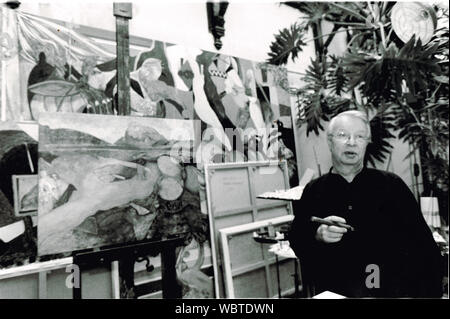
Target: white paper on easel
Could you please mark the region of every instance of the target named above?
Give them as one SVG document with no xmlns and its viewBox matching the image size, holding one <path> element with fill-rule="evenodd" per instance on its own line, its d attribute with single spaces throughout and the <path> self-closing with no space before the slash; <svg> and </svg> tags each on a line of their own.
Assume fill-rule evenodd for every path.
<svg viewBox="0 0 450 319">
<path fill-rule="evenodd" d="M 302 195 L 304 187 L 311 181 L 314 176 L 315 172 L 314 170 L 308 168 L 305 172 L 298 186 L 287 190 L 279 190 L 268 192 L 258 195 L 259 198 L 277 199 L 294 200 L 299 200 Z"/>
</svg>

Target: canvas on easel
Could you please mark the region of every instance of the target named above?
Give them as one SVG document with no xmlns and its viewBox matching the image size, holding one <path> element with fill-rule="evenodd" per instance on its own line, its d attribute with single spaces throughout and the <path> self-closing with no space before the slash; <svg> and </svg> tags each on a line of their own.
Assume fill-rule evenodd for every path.
<svg viewBox="0 0 450 319">
<path fill-rule="evenodd" d="M 89 115 L 69 113 L 41 113 L 39 120 L 39 210 L 38 233 L 38 252 L 40 256 L 50 254 L 75 251 L 118 244 L 130 243 L 150 239 L 161 239 L 188 231 L 189 225 L 180 218 L 176 220 L 165 215 L 166 211 L 174 212 L 173 217 L 180 217 L 175 213 L 189 211 L 191 215 L 200 214 L 198 194 L 192 194 L 188 188 L 189 183 L 185 169 L 185 162 L 189 162 L 193 145 L 193 129 L 190 121 L 99 115 Z"/>
</svg>

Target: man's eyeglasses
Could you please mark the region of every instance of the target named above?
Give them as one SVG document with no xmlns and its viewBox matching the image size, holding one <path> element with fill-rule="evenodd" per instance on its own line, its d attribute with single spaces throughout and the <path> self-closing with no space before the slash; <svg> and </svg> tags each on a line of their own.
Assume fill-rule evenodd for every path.
<svg viewBox="0 0 450 319">
<path fill-rule="evenodd" d="M 334 134 L 329 134 L 332 136 L 337 140 L 341 142 L 346 142 L 350 139 L 352 135 L 346 132 L 342 131 L 338 131 L 338 132 Z M 369 139 L 370 138 L 362 134 L 355 134 L 357 135 L 353 135 L 353 139 L 358 143 L 362 143 L 368 141 Z"/>
</svg>

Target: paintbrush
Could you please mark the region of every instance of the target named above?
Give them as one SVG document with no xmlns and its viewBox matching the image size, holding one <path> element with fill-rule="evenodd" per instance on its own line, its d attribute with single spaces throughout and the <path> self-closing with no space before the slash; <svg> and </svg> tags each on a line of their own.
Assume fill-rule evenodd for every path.
<svg viewBox="0 0 450 319">
<path fill-rule="evenodd" d="M 347 224 L 339 222 L 327 220 L 313 216 L 312 215 L 311 220 L 312 222 L 316 222 L 322 224 L 324 224 L 330 226 L 335 226 L 344 228 L 350 231 L 354 231 L 355 230 L 354 227 L 351 226 Z"/>
</svg>

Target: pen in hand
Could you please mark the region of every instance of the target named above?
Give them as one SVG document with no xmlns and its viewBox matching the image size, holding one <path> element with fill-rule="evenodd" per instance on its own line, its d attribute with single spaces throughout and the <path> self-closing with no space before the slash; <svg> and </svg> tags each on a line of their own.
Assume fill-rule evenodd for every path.
<svg viewBox="0 0 450 319">
<path fill-rule="evenodd" d="M 354 227 L 344 223 L 331 221 L 320 218 L 313 216 L 312 215 L 311 220 L 312 222 L 316 222 L 322 224 L 324 224 L 330 226 L 335 226 L 344 228 L 350 231 L 354 231 L 355 230 Z"/>
</svg>

